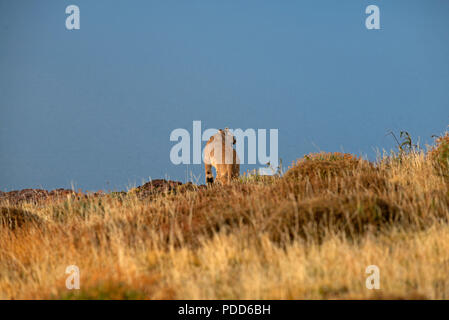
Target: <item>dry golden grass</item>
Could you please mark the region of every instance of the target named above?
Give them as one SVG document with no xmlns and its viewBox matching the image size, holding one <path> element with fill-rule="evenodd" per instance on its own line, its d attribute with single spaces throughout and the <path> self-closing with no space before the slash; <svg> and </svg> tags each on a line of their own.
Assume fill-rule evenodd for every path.
<svg viewBox="0 0 449 320">
<path fill-rule="evenodd" d="M 177 192 L 168 192 L 143 199 L 134 192 L 123 195 L 109 195 L 39 204 L 25 203 L 14 208 L 8 203 L 0 204 L 2 215 L 0 226 L 0 298 L 5 299 L 370 299 L 413 298 L 449 299 L 449 279 L 446 271 L 449 264 L 449 182 L 441 167 L 436 167 L 433 159 L 421 151 L 405 155 L 385 157 L 374 163 L 343 154 L 325 154 L 311 155 L 295 163 L 283 177 L 246 178 L 227 186 L 181 189 Z M 65 267 L 75 264 L 81 270 L 81 290 L 68 290 L 65 286 Z M 380 268 L 380 290 L 368 290 L 365 286 L 365 267 L 375 264 Z"/>
<path fill-rule="evenodd" d="M 446 132 L 444 136 L 437 137 L 435 146 L 430 149 L 429 155 L 429 159 L 433 161 L 438 169 L 445 170 L 443 171 L 447 173 L 449 170 L 449 132 Z"/>
</svg>

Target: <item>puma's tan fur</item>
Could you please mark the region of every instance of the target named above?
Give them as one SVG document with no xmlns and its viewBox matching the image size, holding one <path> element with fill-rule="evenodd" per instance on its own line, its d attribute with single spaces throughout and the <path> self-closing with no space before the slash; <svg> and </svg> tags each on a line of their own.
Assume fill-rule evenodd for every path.
<svg viewBox="0 0 449 320">
<path fill-rule="evenodd" d="M 214 183 L 214 178 L 212 172 L 212 165 L 216 171 L 216 181 L 224 184 L 229 182 L 233 179 L 238 178 L 240 173 L 240 161 L 233 146 L 236 142 L 235 138 L 227 127 L 225 130 L 220 130 L 207 141 L 204 153 L 205 170 L 206 178 L 206 183 Z"/>
</svg>

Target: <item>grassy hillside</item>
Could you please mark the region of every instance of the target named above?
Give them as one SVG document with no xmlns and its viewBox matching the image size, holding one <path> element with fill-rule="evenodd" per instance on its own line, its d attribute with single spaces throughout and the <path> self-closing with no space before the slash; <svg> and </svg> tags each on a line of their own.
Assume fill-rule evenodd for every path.
<svg viewBox="0 0 449 320">
<path fill-rule="evenodd" d="M 174 184 L 160 192 L 136 188 L 127 193 L 85 195 L 65 194 L 62 198 L 42 201 L 0 202 L 0 298 L 5 299 L 228 299 L 275 299 L 418 298 L 449 299 L 449 281 L 446 270 L 449 266 L 449 176 L 448 164 L 449 135 L 445 135 L 430 152 L 411 150 L 389 155 L 372 163 L 348 154 L 319 153 L 302 157 L 281 177 L 246 176 L 230 185 L 207 187 Z M 68 265 L 78 265 L 81 273 L 80 290 L 68 290 L 65 285 L 66 277 L 65 270 Z M 366 269 L 370 264 L 380 267 L 380 290 L 369 290 L 365 287 Z"/>
</svg>

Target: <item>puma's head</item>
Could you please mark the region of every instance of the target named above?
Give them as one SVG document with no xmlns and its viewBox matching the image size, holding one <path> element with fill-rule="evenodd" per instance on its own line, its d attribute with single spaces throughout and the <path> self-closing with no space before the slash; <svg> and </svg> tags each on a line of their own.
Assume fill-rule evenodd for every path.
<svg viewBox="0 0 449 320">
<path fill-rule="evenodd" d="M 236 139 L 235 137 L 229 129 L 229 128 L 226 127 L 224 131 L 224 135 L 226 139 L 226 136 L 229 140 L 229 137 L 231 142 L 232 140 L 232 144 L 235 145 L 236 143 Z"/>
</svg>

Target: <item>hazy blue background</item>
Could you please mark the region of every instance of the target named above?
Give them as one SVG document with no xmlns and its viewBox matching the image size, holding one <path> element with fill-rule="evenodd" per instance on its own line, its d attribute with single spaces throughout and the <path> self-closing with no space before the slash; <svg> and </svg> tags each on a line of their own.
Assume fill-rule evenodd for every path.
<svg viewBox="0 0 449 320">
<path fill-rule="evenodd" d="M 176 166 L 169 161 L 169 152 L 174 143 L 169 141 L 170 132 L 177 127 L 192 130 L 192 120 L 202 120 L 203 128 L 279 128 L 279 155 L 286 165 L 296 158 L 316 150 L 353 152 L 375 158 L 375 148 L 394 148 L 392 136 L 385 136 L 387 130 L 406 130 L 423 143 L 432 141 L 431 135 L 443 132 L 449 123 L 449 0 L 376 0 L 240 1 L 210 0 L 194 1 L 28 0 L 0 0 L 0 190 L 34 187 L 53 188 L 74 186 L 85 189 L 121 189 L 150 177 L 184 180 L 190 171 L 204 182 L 202 165 Z M 65 29 L 65 7 L 71 4 L 79 5 L 81 13 L 81 30 L 69 31 Z M 381 30 L 366 30 L 365 25 L 365 7 L 371 4 L 379 5 L 381 12 Z"/>
</svg>

